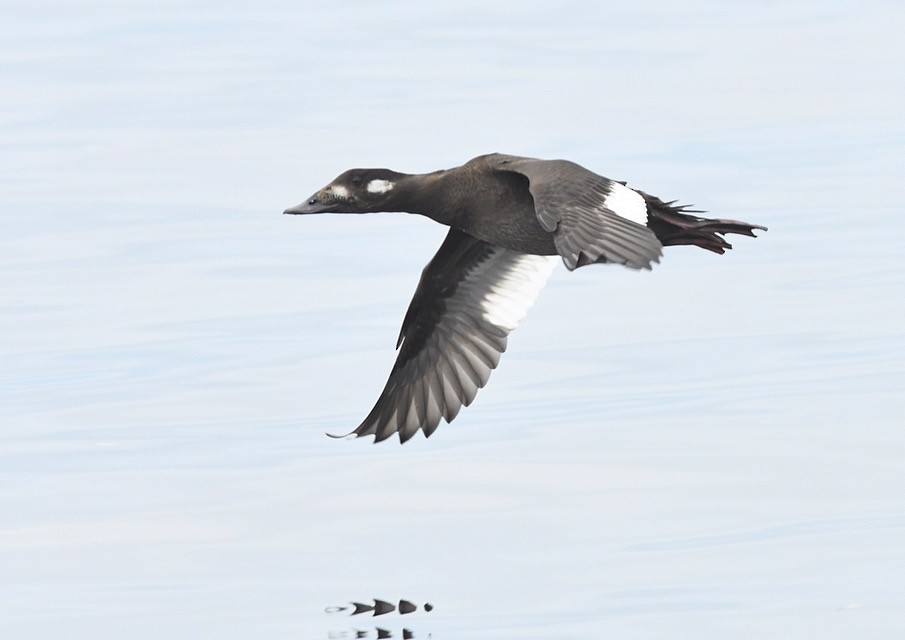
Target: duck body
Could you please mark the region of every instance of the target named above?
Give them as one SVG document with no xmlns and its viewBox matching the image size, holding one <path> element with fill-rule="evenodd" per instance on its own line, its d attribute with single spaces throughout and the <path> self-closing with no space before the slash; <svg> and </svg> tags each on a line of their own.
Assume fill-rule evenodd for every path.
<svg viewBox="0 0 905 640">
<path fill-rule="evenodd" d="M 502 156 L 497 154 L 476 157 L 460 167 L 437 173 L 438 190 L 440 194 L 436 199 L 444 204 L 440 210 L 428 209 L 425 214 L 437 221 L 458 229 L 474 237 L 497 246 L 524 253 L 538 255 L 556 255 L 557 251 L 552 235 L 543 229 L 537 217 L 527 178 L 518 173 L 498 170 Z"/>
<path fill-rule="evenodd" d="M 732 247 L 722 236 L 731 233 L 754 236 L 753 230 L 766 228 L 733 220 L 701 218 L 691 210 L 598 175 L 571 161 L 538 159 L 499 154 L 478 156 L 459 167 L 423 174 L 407 174 L 385 169 L 350 169 L 285 214 L 404 212 L 423 215 L 450 227 L 447 237 L 424 271 L 404 320 L 397 344 L 398 356 L 384 391 L 366 420 L 349 435 L 374 435 L 376 443 L 396 433 L 403 443 L 419 430 L 430 436 L 443 418 L 450 423 L 461 407 L 470 404 L 505 350 L 507 337 L 527 312 L 559 260 L 570 270 L 593 263 L 618 263 L 634 269 L 651 269 L 666 245 L 691 244 L 720 254 Z"/>
<path fill-rule="evenodd" d="M 497 246 L 536 255 L 555 255 L 557 251 L 551 234 L 542 228 L 536 214 L 527 178 L 517 173 L 495 170 L 501 160 L 507 157 L 499 154 L 478 156 L 459 167 L 423 174 L 405 174 L 382 169 L 361 169 L 347 171 L 304 203 L 285 213 L 305 213 L 334 212 L 341 213 L 400 212 L 420 214 Z M 332 209 L 338 197 L 343 205 Z"/>
</svg>

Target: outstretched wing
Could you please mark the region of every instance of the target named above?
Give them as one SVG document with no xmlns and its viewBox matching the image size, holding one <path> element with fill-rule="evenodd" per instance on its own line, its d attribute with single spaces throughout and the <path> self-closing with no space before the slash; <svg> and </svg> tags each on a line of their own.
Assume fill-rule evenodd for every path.
<svg viewBox="0 0 905 640">
<path fill-rule="evenodd" d="M 490 244 L 451 228 L 441 247 L 425 268 L 404 319 L 397 346 L 399 353 L 386 385 L 370 414 L 350 435 L 374 435 L 376 443 L 398 433 L 401 442 L 408 440 L 420 429 L 428 436 L 434 432 L 442 418 L 451 423 L 463 405 L 468 406 L 488 380 L 506 347 L 507 337 L 525 315 L 549 277 L 558 259 L 554 256 L 527 255 Z"/>
<path fill-rule="evenodd" d="M 656 235 L 646 226 L 648 218 L 647 204 L 639 193 L 623 184 L 598 175 L 573 162 L 562 160 L 543 160 L 500 155 L 496 161 L 496 169 L 523 174 L 529 181 L 529 189 L 534 199 L 537 217 L 542 227 L 553 234 L 555 246 L 570 270 L 595 262 L 612 262 L 635 268 L 649 269 L 652 262 L 659 262 L 662 246 Z"/>
</svg>

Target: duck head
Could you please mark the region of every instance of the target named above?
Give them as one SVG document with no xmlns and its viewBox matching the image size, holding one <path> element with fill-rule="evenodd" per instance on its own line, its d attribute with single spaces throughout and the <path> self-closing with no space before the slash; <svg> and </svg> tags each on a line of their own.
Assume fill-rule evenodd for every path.
<svg viewBox="0 0 905 640">
<path fill-rule="evenodd" d="M 284 214 L 309 214 L 333 212 L 338 213 L 364 213 L 388 210 L 388 203 L 394 195 L 398 182 L 405 175 L 386 169 L 352 169 L 343 173 L 304 202 L 285 210 Z"/>
</svg>

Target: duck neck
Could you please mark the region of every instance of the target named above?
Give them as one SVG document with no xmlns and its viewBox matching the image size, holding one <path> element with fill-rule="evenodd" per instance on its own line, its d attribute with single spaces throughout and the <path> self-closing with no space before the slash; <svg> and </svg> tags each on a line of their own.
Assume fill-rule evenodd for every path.
<svg viewBox="0 0 905 640">
<path fill-rule="evenodd" d="M 449 200 L 450 194 L 444 188 L 444 177 L 448 171 L 437 171 L 424 174 L 401 174 L 393 190 L 393 196 L 387 203 L 387 211 L 397 211 L 423 215 L 443 224 L 449 224 L 454 214 L 454 208 Z"/>
</svg>

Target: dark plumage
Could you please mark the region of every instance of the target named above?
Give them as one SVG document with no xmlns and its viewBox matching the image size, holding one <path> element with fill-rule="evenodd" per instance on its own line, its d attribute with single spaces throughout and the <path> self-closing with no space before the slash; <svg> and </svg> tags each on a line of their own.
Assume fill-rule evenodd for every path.
<svg viewBox="0 0 905 640">
<path fill-rule="evenodd" d="M 753 230 L 766 228 L 732 220 L 701 218 L 696 211 L 624 186 L 566 160 L 542 160 L 497 154 L 476 157 L 460 167 L 426 174 L 409 175 L 384 169 L 353 169 L 345 172 L 302 204 L 284 211 L 288 214 L 391 212 L 419 213 L 450 227 L 449 234 L 424 271 L 404 319 L 397 344 L 399 353 L 386 385 L 372 411 L 350 435 L 374 435 L 377 443 L 397 432 L 402 443 L 421 430 L 429 437 L 443 418 L 450 423 L 463 405 L 468 406 L 498 363 L 509 335 L 528 310 L 560 257 L 569 270 L 593 263 L 615 263 L 638 269 L 649 269 L 661 256 L 663 246 L 689 243 L 720 254 L 732 247 L 722 236 L 728 233 L 754 236 Z"/>
</svg>

